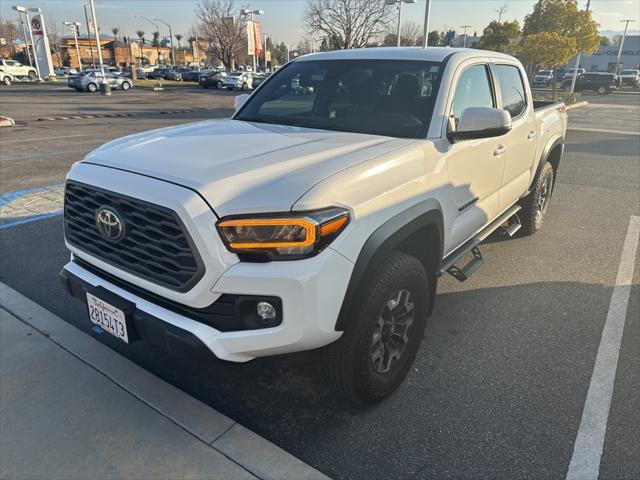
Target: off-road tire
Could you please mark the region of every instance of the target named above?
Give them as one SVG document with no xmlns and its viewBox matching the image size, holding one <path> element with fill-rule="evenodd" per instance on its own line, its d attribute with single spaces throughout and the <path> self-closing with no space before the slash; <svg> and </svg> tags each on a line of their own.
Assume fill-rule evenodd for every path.
<svg viewBox="0 0 640 480">
<path fill-rule="evenodd" d="M 554 184 L 554 170 L 549 162 L 546 161 L 529 195 L 519 202 L 522 208 L 518 214 L 522 225 L 520 231 L 521 235 L 532 235 L 542 228 L 551 196 Z M 540 208 L 540 203 L 543 197 L 546 197 L 541 211 Z"/>
<path fill-rule="evenodd" d="M 352 310 L 354 316 L 350 318 L 341 338 L 324 349 L 324 365 L 327 382 L 336 392 L 355 404 L 366 405 L 375 403 L 385 398 L 397 389 L 404 379 L 413 363 L 421 343 L 431 302 L 428 276 L 421 262 L 414 257 L 400 252 L 393 252 L 378 263 L 366 276 L 357 295 Z M 374 333 L 382 313 L 391 297 L 404 289 L 410 292 L 414 307 L 414 321 L 406 331 L 407 342 L 400 357 L 386 373 L 380 373 L 375 369 L 372 358 Z"/>
</svg>

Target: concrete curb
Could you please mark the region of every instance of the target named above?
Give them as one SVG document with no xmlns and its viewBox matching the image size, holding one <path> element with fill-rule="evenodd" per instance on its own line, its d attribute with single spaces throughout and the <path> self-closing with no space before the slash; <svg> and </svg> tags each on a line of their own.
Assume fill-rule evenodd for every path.
<svg viewBox="0 0 640 480">
<path fill-rule="evenodd" d="M 589 102 L 587 101 L 580 101 L 582 102 L 577 102 L 573 104 L 567 105 L 565 108 L 567 111 L 583 107 L 589 104 Z"/>
<path fill-rule="evenodd" d="M 12 126 L 15 125 L 15 122 L 13 118 L 8 117 L 0 116 L 0 127 Z"/>
<path fill-rule="evenodd" d="M 323 479 L 329 478 L 277 446 L 238 424 L 229 418 L 155 376 L 107 347 L 4 284 L 0 282 L 0 306 L 26 324 L 37 330 L 58 345 L 111 380 L 117 385 L 198 439 L 261 479 Z"/>
</svg>

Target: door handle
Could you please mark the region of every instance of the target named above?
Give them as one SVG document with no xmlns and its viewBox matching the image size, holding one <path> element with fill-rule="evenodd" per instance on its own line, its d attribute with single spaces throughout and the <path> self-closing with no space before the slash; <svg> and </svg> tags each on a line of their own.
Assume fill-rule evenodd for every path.
<svg viewBox="0 0 640 480">
<path fill-rule="evenodd" d="M 506 147 L 505 147 L 502 145 L 498 145 L 492 154 L 496 157 L 503 155 L 506 151 Z"/>
<path fill-rule="evenodd" d="M 528 141 L 529 140 L 531 140 L 536 137 L 536 133 L 535 131 L 531 131 L 527 136 Z"/>
</svg>

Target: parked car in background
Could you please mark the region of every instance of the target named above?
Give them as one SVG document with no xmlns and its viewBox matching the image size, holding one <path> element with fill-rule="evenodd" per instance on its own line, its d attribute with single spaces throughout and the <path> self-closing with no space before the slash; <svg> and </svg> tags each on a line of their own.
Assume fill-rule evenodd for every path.
<svg viewBox="0 0 640 480">
<path fill-rule="evenodd" d="M 553 77 L 553 70 L 540 70 L 535 73 L 532 83 L 534 85 L 532 86 L 545 85 L 552 83 Z"/>
<path fill-rule="evenodd" d="M 166 74 L 169 70 L 166 68 L 156 68 L 152 71 L 147 73 L 147 78 L 151 79 L 158 80 L 164 79 Z"/>
<path fill-rule="evenodd" d="M 616 75 L 612 73 L 606 73 L 590 72 L 582 75 L 577 78 L 574 90 L 575 92 L 591 91 L 596 92 L 601 95 L 609 94 L 613 91 L 617 89 L 618 80 Z M 562 89 L 569 89 L 573 78 L 569 77 L 562 82 Z"/>
<path fill-rule="evenodd" d="M 264 73 L 262 74 L 258 74 L 253 77 L 253 81 L 252 85 L 254 89 L 256 88 L 263 82 L 267 79 L 270 74 L 268 73 Z"/>
<path fill-rule="evenodd" d="M 55 69 L 54 70 L 54 74 L 58 76 L 67 76 L 79 73 L 76 71 L 78 70 L 68 67 L 59 67 Z"/>
<path fill-rule="evenodd" d="M 145 79 L 147 75 L 147 74 L 143 69 L 138 67 L 135 71 L 136 73 L 136 78 L 139 79 Z M 126 67 L 128 68 L 125 68 L 122 74 L 124 76 L 130 78 L 132 78 L 131 71 L 132 73 L 131 67 Z"/>
<path fill-rule="evenodd" d="M 215 70 L 201 74 L 199 79 L 199 83 L 202 87 L 206 89 L 211 87 L 219 89 L 223 88 L 223 81 L 227 74 L 225 71 Z"/>
<path fill-rule="evenodd" d="M 98 91 L 104 80 L 101 72 L 95 72 L 84 72 L 69 77 L 67 82 L 68 88 L 73 88 L 79 92 L 85 91 L 92 92 Z M 118 75 L 111 73 L 106 73 L 105 75 L 109 85 L 113 89 L 129 90 L 130 88 L 134 86 L 132 79 L 129 78 L 123 75 Z"/>
<path fill-rule="evenodd" d="M 574 68 L 571 68 L 567 69 L 562 78 L 562 80 L 572 79 L 573 78 L 575 69 Z M 582 75 L 586 73 L 586 70 L 583 68 L 578 68 L 577 71 L 578 76 Z"/>
<path fill-rule="evenodd" d="M 8 59 L 0 59 L 0 71 L 10 74 L 14 78 L 27 77 L 32 80 L 37 77 L 37 72 L 35 68 L 30 66 L 26 66 L 17 61 Z"/>
<path fill-rule="evenodd" d="M 245 91 L 253 88 L 253 78 L 251 72 L 243 72 L 237 71 L 231 73 L 222 79 L 223 87 L 231 90 L 241 90 Z"/>
<path fill-rule="evenodd" d="M 179 70 L 175 69 L 169 69 L 165 71 L 164 79 L 167 80 L 178 81 L 182 81 L 182 74 Z"/>
<path fill-rule="evenodd" d="M 6 86 L 10 86 L 13 83 L 14 79 L 12 75 L 2 71 L 0 71 L 0 84 L 2 84 Z"/>
<path fill-rule="evenodd" d="M 629 85 L 635 88 L 640 87 L 640 70 L 634 69 L 626 69 L 621 71 L 619 78 L 620 86 L 624 86 Z"/>
</svg>

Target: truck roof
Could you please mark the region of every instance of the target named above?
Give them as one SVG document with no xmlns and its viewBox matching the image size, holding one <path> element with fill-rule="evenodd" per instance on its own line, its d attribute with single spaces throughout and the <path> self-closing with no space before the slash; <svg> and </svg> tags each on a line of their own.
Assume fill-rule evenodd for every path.
<svg viewBox="0 0 640 480">
<path fill-rule="evenodd" d="M 415 60 L 441 62 L 450 55 L 455 54 L 461 60 L 465 58 L 476 57 L 487 57 L 508 59 L 513 60 L 514 58 L 508 55 L 496 52 L 465 48 L 437 47 L 429 47 L 425 49 L 422 47 L 374 47 L 370 48 L 365 48 L 345 50 L 337 50 L 306 55 L 299 57 L 294 61 L 323 60 L 358 59 L 401 60 Z"/>
</svg>

